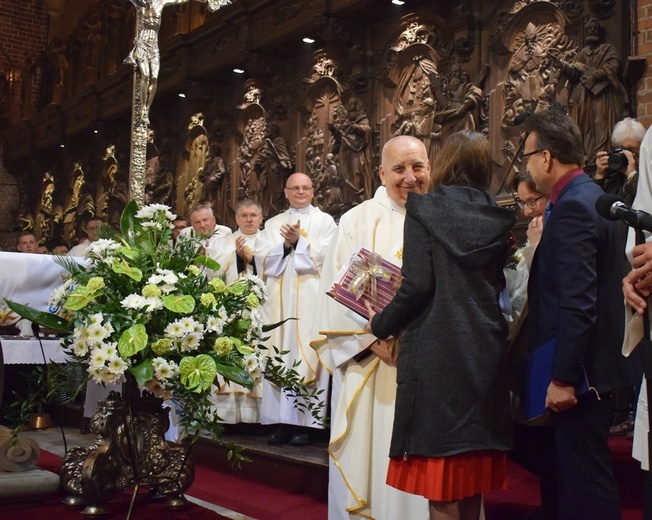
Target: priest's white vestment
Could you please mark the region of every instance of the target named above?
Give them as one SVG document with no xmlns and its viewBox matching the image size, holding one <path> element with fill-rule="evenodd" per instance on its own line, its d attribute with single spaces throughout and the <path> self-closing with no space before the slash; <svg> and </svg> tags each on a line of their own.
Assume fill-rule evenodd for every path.
<svg viewBox="0 0 652 520">
<path fill-rule="evenodd" d="M 213 384 L 210 399 L 223 422 L 228 424 L 245 423 L 259 423 L 259 408 L 262 391 L 261 383 L 256 383 L 252 391 L 234 382 L 227 383 L 223 380 L 219 386 Z M 238 229 L 237 231 L 212 242 L 211 246 L 206 250 L 206 254 L 219 263 L 220 268 L 215 275 L 224 277 L 226 284 L 230 283 L 247 274 L 253 274 L 253 264 L 246 265 L 243 272 L 239 272 L 236 249 L 236 239 L 240 236 L 244 237 L 246 246 L 253 252 L 255 247 L 255 242 L 259 232 L 248 236 Z"/>
<path fill-rule="evenodd" d="M 316 353 L 310 345 L 317 304 L 322 264 L 336 226 L 332 216 L 312 206 L 299 209 L 291 208 L 267 221 L 256 241 L 255 249 L 257 270 L 266 282 L 270 297 L 261 310 L 264 323 L 270 324 L 289 318 L 296 318 L 273 330 L 269 341 L 270 355 L 275 356 L 272 347 L 288 352 L 282 356 L 286 366 L 292 367 L 295 361 L 301 361 L 295 370 L 308 381 L 313 381 L 318 389 L 323 389 L 322 398 L 326 399 L 329 380 L 328 372 L 322 369 Z M 282 390 L 267 381 L 263 381 L 263 391 L 260 409 L 261 424 L 274 424 L 279 423 L 303 426 L 320 427 L 308 412 L 303 413 L 294 406 L 294 399 L 287 397 Z M 280 229 L 283 224 L 293 224 L 300 220 L 300 236 L 294 248 L 286 256 Z M 324 405 L 323 416 L 327 412 Z"/>
<path fill-rule="evenodd" d="M 320 360 L 333 376 L 331 415 L 331 437 L 329 445 L 329 520 L 361 518 L 381 520 L 394 520 L 400 518 L 420 520 L 429 518 L 428 501 L 423 497 L 402 492 L 386 484 L 396 393 L 396 368 L 387 364 L 372 354 L 358 362 L 353 358 L 377 340 L 372 334 L 363 333 L 367 320 L 326 296 L 321 301 L 318 323 L 320 330 L 326 337 L 312 343 L 318 350 Z M 336 281 L 353 254 L 361 247 L 377 252 L 386 260 L 402 266 L 404 210 L 390 200 L 384 187 L 379 187 L 373 199 L 364 202 L 343 215 L 324 264 L 322 290 L 326 290 Z"/>
</svg>

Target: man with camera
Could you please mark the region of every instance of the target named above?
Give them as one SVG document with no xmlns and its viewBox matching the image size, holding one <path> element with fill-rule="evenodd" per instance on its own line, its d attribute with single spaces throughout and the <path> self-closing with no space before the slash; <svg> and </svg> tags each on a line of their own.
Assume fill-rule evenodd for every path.
<svg viewBox="0 0 652 520">
<path fill-rule="evenodd" d="M 593 179 L 606 193 L 618 195 L 624 199 L 626 205 L 631 206 L 635 197 L 638 178 L 638 156 L 641 143 L 645 134 L 645 129 L 639 121 L 631 117 L 627 117 L 616 124 L 613 129 L 611 139 L 614 148 L 611 152 L 603 151 L 598 152 L 596 158 L 596 169 Z"/>
</svg>

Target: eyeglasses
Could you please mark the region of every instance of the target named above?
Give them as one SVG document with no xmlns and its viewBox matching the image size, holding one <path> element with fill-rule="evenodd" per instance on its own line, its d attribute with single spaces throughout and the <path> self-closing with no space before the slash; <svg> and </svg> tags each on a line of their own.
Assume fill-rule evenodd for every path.
<svg viewBox="0 0 652 520">
<path fill-rule="evenodd" d="M 287 190 L 295 192 L 308 192 L 314 189 L 312 188 L 314 187 L 300 186 L 294 186 L 292 187 L 286 187 Z"/>
<path fill-rule="evenodd" d="M 515 201 L 519 208 L 523 208 L 525 206 L 529 207 L 531 209 L 535 209 L 537 205 L 537 202 L 542 199 L 546 195 L 542 195 L 538 197 L 533 199 L 529 199 L 525 201 L 521 200 L 519 197 L 515 196 Z"/>
<path fill-rule="evenodd" d="M 522 161 L 524 158 L 525 160 L 526 164 L 527 162 L 529 157 L 536 154 L 540 153 L 544 151 L 543 149 L 539 149 L 527 153 L 523 153 L 521 156 Z"/>
</svg>

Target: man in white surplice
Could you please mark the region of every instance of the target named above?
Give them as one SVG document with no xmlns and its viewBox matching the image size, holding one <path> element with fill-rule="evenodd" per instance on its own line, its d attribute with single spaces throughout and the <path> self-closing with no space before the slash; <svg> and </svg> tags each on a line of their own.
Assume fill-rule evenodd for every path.
<svg viewBox="0 0 652 520">
<path fill-rule="evenodd" d="M 422 497 L 405 493 L 386 485 L 386 481 L 396 393 L 396 370 L 386 342 L 364 332 L 366 320 L 328 297 L 322 297 L 317 323 L 321 332 L 326 337 L 312 343 L 318 349 L 320 360 L 333 376 L 331 407 L 331 423 L 329 489 L 329 520 L 364 518 L 382 520 L 405 518 L 416 520 L 428 518 L 428 501 Z M 402 266 L 404 208 L 408 192 L 425 193 L 428 187 L 430 168 L 426 148 L 420 140 L 409 136 L 399 136 L 388 141 L 383 148 L 379 174 L 383 185 L 376 192 L 374 198 L 355 207 L 342 216 L 323 269 L 322 294 L 341 274 L 342 268 L 347 266 L 352 255 L 361 247 L 377 252 L 386 260 Z"/>
<path fill-rule="evenodd" d="M 260 230 L 263 218 L 260 203 L 250 199 L 244 199 L 235 206 L 235 218 L 239 229 L 232 234 L 223 237 L 207 249 L 207 254 L 221 265 L 216 275 L 224 277 L 227 284 L 232 282 L 247 274 L 256 274 L 255 263 L 255 242 Z M 220 418 L 227 424 L 246 423 L 259 423 L 259 406 L 261 394 L 261 385 L 257 383 L 252 391 L 232 382 L 229 384 L 223 383 L 218 387 L 214 385 L 212 389 L 211 399 Z"/>
<path fill-rule="evenodd" d="M 325 400 L 330 375 L 320 366 L 316 353 L 310 345 L 323 260 L 336 227 L 333 218 L 312 205 L 313 189 L 310 177 L 302 173 L 294 173 L 288 178 L 284 192 L 290 206 L 288 210 L 268 220 L 257 239 L 255 249 L 258 274 L 264 276 L 270 296 L 261 311 L 265 323 L 275 323 L 286 318 L 299 318 L 290 321 L 271 332 L 270 353 L 274 354 L 272 346 L 288 352 L 282 356 L 286 366 L 291 367 L 295 361 L 301 361 L 296 371 L 308 381 L 323 389 L 322 396 Z M 262 424 L 280 424 L 279 428 L 267 439 L 273 444 L 290 443 L 296 445 L 308 444 L 310 440 L 308 432 L 295 426 L 319 427 L 309 412 L 303 413 L 295 407 L 293 399 L 286 396 L 280 388 L 264 380 L 260 414 Z"/>
</svg>

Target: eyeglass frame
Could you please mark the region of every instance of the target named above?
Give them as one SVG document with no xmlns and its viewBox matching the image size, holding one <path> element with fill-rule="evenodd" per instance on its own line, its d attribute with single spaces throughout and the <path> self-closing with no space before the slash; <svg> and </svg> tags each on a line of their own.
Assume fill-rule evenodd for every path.
<svg viewBox="0 0 652 520">
<path fill-rule="evenodd" d="M 521 200 L 518 196 L 515 195 L 514 197 L 516 205 L 520 207 L 521 209 L 525 206 L 529 207 L 531 209 L 535 209 L 538 201 L 545 197 L 545 195 L 543 194 L 533 199 L 529 199 L 526 201 Z"/>
<path fill-rule="evenodd" d="M 296 186 L 292 186 L 294 187 L 286 187 L 285 189 L 289 190 L 296 193 L 297 192 L 308 192 L 315 189 L 313 188 L 315 187 Z"/>
<path fill-rule="evenodd" d="M 521 154 L 521 160 L 525 159 L 527 164 L 528 161 L 530 156 L 543 152 L 546 149 L 539 149 L 526 153 Z"/>
</svg>

